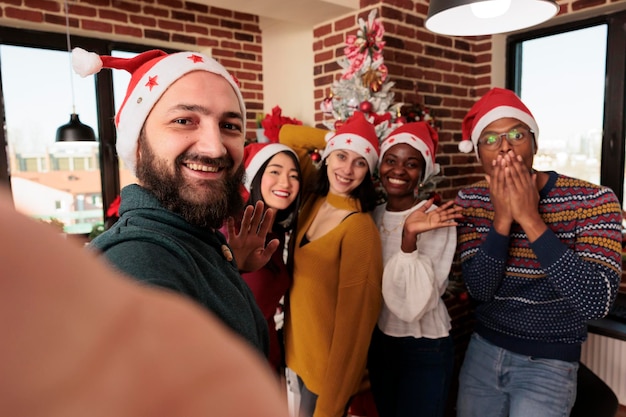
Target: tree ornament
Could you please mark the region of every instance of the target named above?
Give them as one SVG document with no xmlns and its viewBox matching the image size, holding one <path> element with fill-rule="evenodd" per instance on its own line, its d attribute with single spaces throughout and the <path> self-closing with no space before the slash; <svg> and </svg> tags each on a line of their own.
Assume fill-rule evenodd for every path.
<svg viewBox="0 0 626 417">
<path fill-rule="evenodd" d="M 311 152 L 310 156 L 313 162 L 319 162 L 321 159 L 321 155 L 317 149 L 312 152 Z"/>
<path fill-rule="evenodd" d="M 369 113 L 372 111 L 373 107 L 372 103 L 368 101 L 362 101 L 359 106 L 359 110 L 364 113 Z"/>
<path fill-rule="evenodd" d="M 362 79 L 363 85 L 367 86 L 374 92 L 378 92 L 382 84 L 381 74 L 377 70 L 373 69 L 369 69 L 362 75 Z"/>
<path fill-rule="evenodd" d="M 336 130 L 337 130 L 343 126 L 345 122 L 342 120 L 336 120 L 334 124 L 335 131 Z"/>
</svg>

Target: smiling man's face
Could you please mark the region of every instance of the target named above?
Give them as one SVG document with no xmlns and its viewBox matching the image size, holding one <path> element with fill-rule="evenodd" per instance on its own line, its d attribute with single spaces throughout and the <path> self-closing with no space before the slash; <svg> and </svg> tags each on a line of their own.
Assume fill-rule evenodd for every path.
<svg viewBox="0 0 626 417">
<path fill-rule="evenodd" d="M 242 207 L 239 191 L 244 172 L 242 164 L 244 139 L 243 120 L 236 95 L 229 83 L 221 76 L 204 71 L 196 71 L 184 76 L 170 86 L 153 108 L 147 119 L 139 141 L 137 167 L 137 176 L 141 185 L 153 192 L 165 207 L 181 215 L 190 223 L 201 226 L 220 227 L 226 217 L 235 213 Z"/>
</svg>

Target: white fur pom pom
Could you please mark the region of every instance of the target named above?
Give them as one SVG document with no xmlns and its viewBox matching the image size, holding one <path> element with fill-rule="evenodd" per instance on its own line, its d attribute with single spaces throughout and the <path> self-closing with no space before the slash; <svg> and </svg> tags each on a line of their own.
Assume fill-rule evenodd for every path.
<svg viewBox="0 0 626 417">
<path fill-rule="evenodd" d="M 91 52 L 85 50 L 77 47 L 72 50 L 72 64 L 74 71 L 82 77 L 94 74 L 98 72 L 102 69 L 102 62 L 98 54 Z"/>
<path fill-rule="evenodd" d="M 470 153 L 473 149 L 473 142 L 472 144 L 471 140 L 463 140 L 459 143 L 458 147 L 461 152 L 466 153 Z"/>
</svg>

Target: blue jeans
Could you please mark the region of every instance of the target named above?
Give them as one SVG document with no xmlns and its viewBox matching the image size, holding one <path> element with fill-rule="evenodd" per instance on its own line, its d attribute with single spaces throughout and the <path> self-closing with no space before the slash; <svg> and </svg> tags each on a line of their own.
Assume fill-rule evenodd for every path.
<svg viewBox="0 0 626 417">
<path fill-rule="evenodd" d="M 576 391 L 578 362 L 568 362 L 559 360 L 531 357 L 514 353 L 496 346 L 474 333 L 471 338 L 459 376 L 459 390 L 457 402 L 457 417 L 568 417 L 575 401 Z"/>
<path fill-rule="evenodd" d="M 437 339 L 406 337 L 394 337 L 384 334 L 376 327 L 371 341 L 368 362 L 369 374 L 372 392 L 380 417 L 440 417 L 444 416 L 454 362 L 454 348 L 451 336 Z"/>
</svg>

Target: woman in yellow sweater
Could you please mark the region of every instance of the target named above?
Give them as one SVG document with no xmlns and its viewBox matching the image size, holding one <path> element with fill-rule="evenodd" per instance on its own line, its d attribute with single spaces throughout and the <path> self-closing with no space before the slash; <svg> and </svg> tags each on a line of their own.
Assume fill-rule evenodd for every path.
<svg viewBox="0 0 626 417">
<path fill-rule="evenodd" d="M 291 244 L 293 265 L 293 284 L 288 297 L 285 326 L 286 365 L 297 377 L 290 381 L 290 389 L 300 391 L 298 416 L 303 417 L 340 417 L 345 415 L 351 397 L 358 392 L 365 373 L 368 346 L 381 306 L 382 252 L 379 233 L 369 212 L 375 208 L 376 194 L 371 175 L 377 163 L 379 144 L 374 128 L 361 113 L 357 113 L 335 132 L 295 125 L 282 126 L 279 136 L 280 141 L 295 150 L 299 155 L 305 182 L 314 179 L 314 184 L 304 185 L 303 190 L 310 192 L 299 215 L 297 232 Z M 309 152 L 324 148 L 319 171 L 313 166 Z"/>
</svg>

